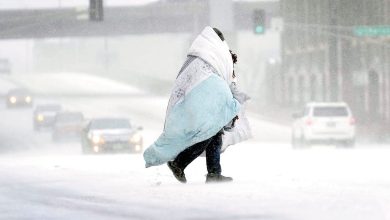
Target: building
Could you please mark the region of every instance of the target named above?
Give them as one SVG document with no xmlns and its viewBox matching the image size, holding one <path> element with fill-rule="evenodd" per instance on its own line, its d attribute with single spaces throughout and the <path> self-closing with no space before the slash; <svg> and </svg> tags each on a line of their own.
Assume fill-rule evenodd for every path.
<svg viewBox="0 0 390 220">
<path fill-rule="evenodd" d="M 282 82 L 283 92 L 278 102 L 283 105 L 294 106 L 300 106 L 309 101 L 345 101 L 351 106 L 358 120 L 365 123 L 389 128 L 390 110 L 390 25 L 390 0 L 281 0 L 281 13 L 285 23 L 284 31 L 282 35 L 282 63 L 280 79 Z"/>
</svg>

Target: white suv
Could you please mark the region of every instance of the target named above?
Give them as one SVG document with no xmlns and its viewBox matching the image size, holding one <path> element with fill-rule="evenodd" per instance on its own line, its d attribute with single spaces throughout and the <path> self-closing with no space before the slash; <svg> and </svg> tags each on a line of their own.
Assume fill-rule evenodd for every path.
<svg viewBox="0 0 390 220">
<path fill-rule="evenodd" d="M 345 146 L 349 147 L 353 147 L 355 142 L 355 120 L 348 105 L 343 102 L 337 102 L 333 103 L 329 102 L 322 102 L 320 103 L 308 103 L 304 108 L 303 112 L 292 115 L 295 119 L 292 129 L 292 143 L 293 147 L 302 147 L 309 146 L 316 143 L 335 143 L 333 142 L 341 143 Z"/>
</svg>

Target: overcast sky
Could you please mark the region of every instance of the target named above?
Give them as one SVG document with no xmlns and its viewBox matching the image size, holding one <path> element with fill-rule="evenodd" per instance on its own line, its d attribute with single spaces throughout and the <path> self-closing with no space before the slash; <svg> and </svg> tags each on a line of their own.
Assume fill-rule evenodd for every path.
<svg viewBox="0 0 390 220">
<path fill-rule="evenodd" d="M 43 8 L 66 7 L 73 7 L 88 6 L 90 0 L 0 0 L 0 9 L 26 9 Z M 151 3 L 159 0 L 103 0 L 107 6 L 116 6 L 137 5 L 141 5 Z M 276 1 L 274 0 L 242 0 L 245 1 Z M 239 1 L 241 0 L 234 0 Z"/>
</svg>

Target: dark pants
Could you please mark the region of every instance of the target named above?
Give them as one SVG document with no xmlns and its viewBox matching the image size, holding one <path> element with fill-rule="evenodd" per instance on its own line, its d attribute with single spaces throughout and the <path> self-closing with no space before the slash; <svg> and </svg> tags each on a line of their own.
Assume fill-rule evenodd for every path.
<svg viewBox="0 0 390 220">
<path fill-rule="evenodd" d="M 222 138 L 223 132 L 218 132 L 216 135 L 204 141 L 195 144 L 191 146 L 183 151 L 176 157 L 174 161 L 177 165 L 177 166 L 183 170 L 194 160 L 199 156 L 206 150 L 206 160 L 208 173 L 221 174 L 220 157 L 220 152 L 222 144 Z"/>
</svg>

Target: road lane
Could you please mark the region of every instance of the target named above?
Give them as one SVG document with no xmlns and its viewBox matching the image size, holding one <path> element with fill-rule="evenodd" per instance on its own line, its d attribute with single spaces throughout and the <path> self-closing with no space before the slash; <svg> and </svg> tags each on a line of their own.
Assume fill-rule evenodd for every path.
<svg viewBox="0 0 390 220">
<path fill-rule="evenodd" d="M 0 138 L 2 146 L 9 146 L 12 151 L 0 155 L 0 219 L 165 219 L 214 219 L 297 219 L 390 220 L 390 178 L 388 174 L 390 152 L 389 148 L 370 145 L 360 146 L 356 149 L 342 149 L 326 146 L 316 146 L 311 149 L 301 150 L 292 150 L 289 141 L 289 128 L 261 120 L 252 114 L 250 120 L 254 129 L 254 139 L 231 147 L 222 155 L 222 165 L 224 173 L 235 178 L 232 184 L 212 185 L 204 184 L 206 171 L 205 158 L 196 159 L 186 170 L 188 185 L 177 183 L 166 166 L 162 166 L 145 169 L 142 154 L 132 154 L 82 155 L 79 142 L 52 143 L 49 130 L 37 133 L 32 130 L 32 109 L 15 109 L 11 110 L 0 107 L 0 113 L 3 117 L 0 123 Z M 162 129 L 167 98 L 150 96 L 134 97 L 57 97 L 53 100 L 37 99 L 38 102 L 54 101 L 62 103 L 68 110 L 82 110 L 87 118 L 103 116 L 128 116 L 143 127 L 147 147 L 160 133 Z"/>
</svg>

